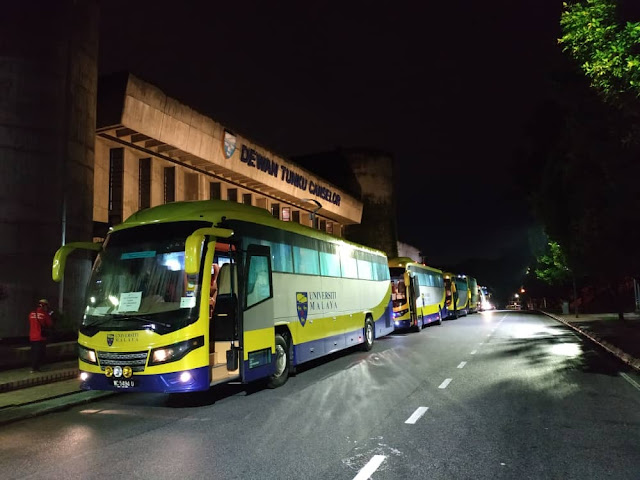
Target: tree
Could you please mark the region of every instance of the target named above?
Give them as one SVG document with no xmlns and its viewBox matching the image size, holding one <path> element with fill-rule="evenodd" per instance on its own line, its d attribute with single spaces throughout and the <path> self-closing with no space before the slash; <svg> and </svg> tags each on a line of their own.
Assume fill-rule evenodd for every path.
<svg viewBox="0 0 640 480">
<path fill-rule="evenodd" d="M 535 270 L 536 277 L 541 280 L 550 285 L 566 285 L 572 278 L 572 274 L 570 269 L 567 264 L 565 256 L 560 246 L 557 242 L 551 241 L 548 244 L 548 250 L 542 255 L 537 258 L 537 266 Z"/>
<path fill-rule="evenodd" d="M 637 276 L 640 272 L 640 230 L 635 225 L 640 209 L 639 181 L 640 177 L 640 152 L 637 117 L 627 110 L 605 103 L 588 84 L 585 77 L 575 70 L 569 62 L 560 60 L 549 89 L 550 94 L 547 102 L 543 104 L 529 126 L 530 142 L 523 152 L 525 162 L 519 162 L 523 169 L 521 173 L 522 186 L 530 192 L 530 200 L 535 213 L 551 240 L 561 245 L 567 267 L 580 278 L 586 276 L 607 286 L 611 292 L 615 292 L 617 283 L 626 276 Z M 613 304 L 620 305 L 621 301 L 612 294 Z"/>
<path fill-rule="evenodd" d="M 629 97 L 636 99 L 640 98 L 640 28 L 640 22 L 632 22 L 618 23 L 618 3 L 613 0 L 586 0 L 585 3 L 564 4 L 564 10 L 561 17 L 562 36 L 559 40 L 565 52 L 569 52 L 579 63 L 583 71 L 590 79 L 592 85 L 609 101 L 622 106 Z"/>
</svg>

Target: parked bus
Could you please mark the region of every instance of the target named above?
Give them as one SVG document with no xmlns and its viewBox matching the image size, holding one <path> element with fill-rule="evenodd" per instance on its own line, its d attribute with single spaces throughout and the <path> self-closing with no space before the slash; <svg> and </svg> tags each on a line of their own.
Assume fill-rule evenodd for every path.
<svg viewBox="0 0 640 480">
<path fill-rule="evenodd" d="M 445 304 L 445 291 L 442 271 L 416 262 L 406 256 L 389 260 L 389 271 L 390 269 L 394 325 L 396 329 L 415 328 L 418 332 L 429 323 L 436 322 L 441 326 Z"/>
<path fill-rule="evenodd" d="M 488 288 L 483 286 L 478 286 L 479 298 L 479 309 L 482 311 L 493 310 L 495 307 L 492 302 L 492 298 L 491 294 L 488 290 Z"/>
<path fill-rule="evenodd" d="M 472 277 L 468 276 L 467 278 L 468 282 L 468 292 L 469 300 L 468 309 L 469 313 L 477 313 L 480 307 L 479 302 L 479 296 L 478 285 L 476 279 Z"/>
<path fill-rule="evenodd" d="M 182 392 L 205 390 L 212 385 L 230 381 L 249 382 L 264 378 L 271 389 L 284 384 L 297 365 L 330 353 L 357 345 L 369 351 L 375 339 L 393 331 L 387 258 L 382 252 L 363 247 L 298 224 L 274 219 L 267 210 L 231 202 L 215 200 L 173 203 L 142 210 L 111 230 L 103 244 L 72 243 L 60 248 L 54 257 L 53 278 L 58 281 L 62 278 L 66 256 L 76 248 L 98 251 L 86 294 L 86 308 L 79 334 L 79 363 L 83 389 Z"/>
<path fill-rule="evenodd" d="M 469 312 L 469 287 L 466 275 L 457 275 L 447 271 L 444 275 L 445 288 L 446 294 L 447 318 L 456 318 L 467 315 Z"/>
</svg>

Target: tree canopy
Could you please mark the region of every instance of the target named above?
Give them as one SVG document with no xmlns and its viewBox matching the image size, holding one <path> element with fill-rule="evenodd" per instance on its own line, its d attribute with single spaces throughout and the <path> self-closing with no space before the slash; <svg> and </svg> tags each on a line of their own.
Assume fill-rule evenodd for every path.
<svg viewBox="0 0 640 480">
<path fill-rule="evenodd" d="M 587 0 L 583 3 L 565 3 L 561 19 L 562 35 L 559 41 L 565 52 L 569 52 L 579 63 L 585 74 L 589 77 L 591 84 L 609 100 L 620 103 L 626 97 L 640 98 L 640 22 L 627 21 L 622 24 L 618 22 L 618 2 L 611 0 Z"/>
<path fill-rule="evenodd" d="M 529 126 L 530 143 L 522 154 L 525 159 L 521 164 L 521 183 L 530 193 L 530 199 L 534 210 L 550 239 L 561 245 L 568 267 L 579 277 L 585 275 L 613 279 L 640 274 L 640 230 L 635 226 L 640 210 L 639 180 L 640 174 L 640 152 L 636 115 L 607 104 L 598 97 L 583 76 L 573 68 L 571 62 L 560 60 L 549 89 L 549 99 L 540 108 Z"/>
<path fill-rule="evenodd" d="M 557 242 L 549 241 L 547 252 L 537 258 L 537 266 L 535 270 L 536 277 L 541 280 L 550 285 L 563 285 L 571 280 L 571 271 L 567 264 L 565 256 L 560 246 Z"/>
</svg>

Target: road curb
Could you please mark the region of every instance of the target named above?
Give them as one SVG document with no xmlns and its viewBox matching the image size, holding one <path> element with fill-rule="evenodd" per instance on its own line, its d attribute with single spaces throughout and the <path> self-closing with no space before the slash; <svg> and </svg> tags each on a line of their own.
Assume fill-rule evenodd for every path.
<svg viewBox="0 0 640 480">
<path fill-rule="evenodd" d="M 603 348 L 634 369 L 640 372 L 640 360 L 627 353 L 603 339 L 592 333 L 584 330 L 557 316 L 553 314 L 543 311 L 539 311 L 543 314 L 551 318 L 564 324 L 592 341 Z"/>
<path fill-rule="evenodd" d="M 84 391 L 70 393 L 41 401 L 10 407 L 0 410 L 0 425 L 4 425 L 22 420 L 36 417 L 55 412 L 60 411 L 79 405 L 91 402 L 99 399 L 117 394 L 119 392 L 91 391 Z"/>
<path fill-rule="evenodd" d="M 45 375 L 39 375 L 29 378 L 16 380 L 0 384 L 0 393 L 2 393 L 46 384 L 76 378 L 79 374 L 78 368 L 74 368 L 70 369 L 67 369 L 50 372 Z"/>
</svg>

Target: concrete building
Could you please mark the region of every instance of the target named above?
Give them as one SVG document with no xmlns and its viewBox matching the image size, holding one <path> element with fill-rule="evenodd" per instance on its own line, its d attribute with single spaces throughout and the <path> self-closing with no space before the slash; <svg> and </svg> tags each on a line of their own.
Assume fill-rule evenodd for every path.
<svg viewBox="0 0 640 480">
<path fill-rule="evenodd" d="M 97 3 L 93 1 L 60 0 L 55 2 L 45 1 L 11 2 L 0 16 L 0 151 L 0 338 L 22 336 L 28 333 L 27 317 L 39 298 L 45 297 L 56 307 L 62 287 L 68 292 L 76 292 L 86 283 L 90 260 L 77 254 L 69 264 L 64 286 L 51 281 L 51 261 L 56 250 L 65 239 L 90 240 L 92 235 L 93 175 L 97 85 L 98 32 L 99 28 Z M 70 296 L 70 303 L 64 306 L 66 311 L 79 313 L 82 306 Z"/>
<path fill-rule="evenodd" d="M 326 180 L 275 153 L 271 152 L 236 132 L 231 132 L 219 123 L 170 97 L 157 88 L 130 74 L 121 74 L 102 80 L 99 85 L 95 164 L 93 214 L 96 237 L 103 237 L 109 224 L 118 224 L 137 210 L 173 201 L 215 199 L 228 200 L 265 208 L 280 220 L 297 222 L 342 237 L 345 226 L 360 223 L 363 212 L 363 202 Z M 309 214 L 315 211 L 316 218 L 313 225 Z"/>
<path fill-rule="evenodd" d="M 332 181 L 362 201 L 363 205 L 363 214 L 361 222 L 351 224 L 346 227 L 345 236 L 349 240 L 384 251 L 389 258 L 397 257 L 397 213 L 393 159 L 390 154 L 375 149 L 349 148 L 298 157 L 293 160 L 318 174 Z"/>
</svg>

